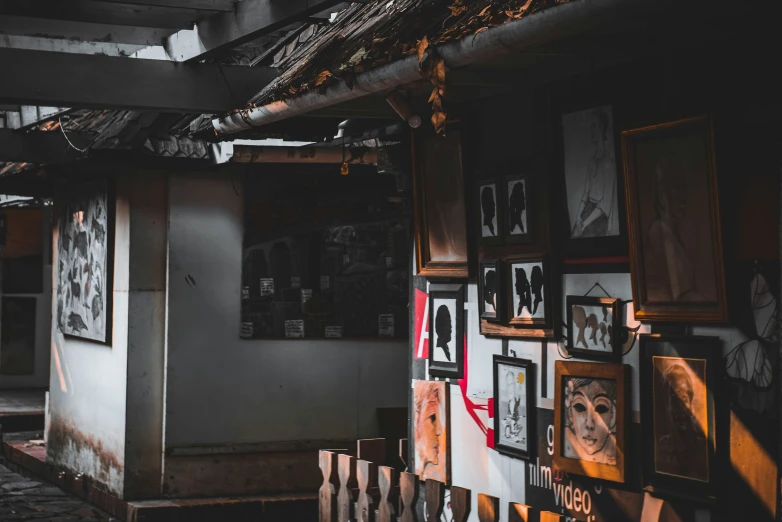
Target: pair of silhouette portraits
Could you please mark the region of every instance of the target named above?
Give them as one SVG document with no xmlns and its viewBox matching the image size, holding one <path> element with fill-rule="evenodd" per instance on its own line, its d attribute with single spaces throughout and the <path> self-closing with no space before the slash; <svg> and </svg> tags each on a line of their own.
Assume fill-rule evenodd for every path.
<svg viewBox="0 0 782 522">
<path fill-rule="evenodd" d="M 524 234 L 525 230 L 522 218 L 523 211 L 526 210 L 526 205 L 524 185 L 521 181 L 514 184 L 509 197 L 509 215 L 510 233 L 513 234 L 518 227 L 520 234 Z M 491 186 L 485 186 L 481 191 L 481 205 L 483 217 L 483 225 L 488 228 L 492 236 L 496 236 L 494 221 L 496 214 L 496 206 L 494 190 Z"/>
<path fill-rule="evenodd" d="M 533 317 L 538 310 L 539 304 L 543 301 L 542 290 L 544 282 L 542 270 L 540 266 L 536 265 L 532 267 L 529 279 L 524 268 L 515 268 L 515 288 L 519 301 L 516 316 L 521 317 L 525 307 Z"/>
</svg>

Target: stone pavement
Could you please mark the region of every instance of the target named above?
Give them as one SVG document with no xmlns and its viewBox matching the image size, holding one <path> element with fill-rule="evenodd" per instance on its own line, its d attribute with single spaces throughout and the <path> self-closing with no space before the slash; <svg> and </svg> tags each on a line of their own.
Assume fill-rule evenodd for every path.
<svg viewBox="0 0 782 522">
<path fill-rule="evenodd" d="M 110 517 L 86 503 L 67 494 L 55 486 L 39 481 L 26 478 L 10 471 L 0 464 L 0 522 L 23 521 L 52 522 L 119 522 L 116 518 Z"/>
</svg>

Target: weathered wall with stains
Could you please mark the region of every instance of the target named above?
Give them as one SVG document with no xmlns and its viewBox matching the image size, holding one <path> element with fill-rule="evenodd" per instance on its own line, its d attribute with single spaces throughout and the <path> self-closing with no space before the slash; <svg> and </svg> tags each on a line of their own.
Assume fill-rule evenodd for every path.
<svg viewBox="0 0 782 522">
<path fill-rule="evenodd" d="M 47 458 L 49 462 L 87 475 L 104 484 L 114 493 L 122 494 L 124 473 L 128 321 L 129 243 L 130 216 L 129 195 L 129 177 L 119 177 L 116 188 L 116 214 L 115 227 L 112 337 L 109 345 L 64 336 L 56 327 L 52 328 L 51 339 L 52 352 L 49 413 L 50 417 Z M 54 227 L 51 240 L 57 245 L 58 229 Z M 57 250 L 53 249 L 53 266 L 57 266 Z"/>
<path fill-rule="evenodd" d="M 329 341 L 301 340 L 282 341 L 244 340 L 239 339 L 241 268 L 243 228 L 242 181 L 223 172 L 209 175 L 174 175 L 170 179 L 168 359 L 167 366 L 166 447 L 301 440 L 352 439 L 375 436 L 377 432 L 376 407 L 402 407 L 406 406 L 407 342 Z"/>
</svg>

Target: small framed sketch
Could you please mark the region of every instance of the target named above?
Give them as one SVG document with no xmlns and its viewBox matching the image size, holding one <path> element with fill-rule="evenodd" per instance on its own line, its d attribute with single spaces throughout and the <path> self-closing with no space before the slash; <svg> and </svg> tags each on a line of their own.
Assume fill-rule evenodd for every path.
<svg viewBox="0 0 782 522">
<path fill-rule="evenodd" d="M 429 374 L 433 376 L 455 378 L 463 378 L 464 348 L 464 284 L 431 284 L 429 290 Z"/>
<path fill-rule="evenodd" d="M 479 282 L 479 304 L 480 318 L 492 322 L 496 322 L 501 321 L 502 317 L 501 278 L 501 263 L 495 259 L 484 259 L 480 261 Z"/>
<path fill-rule="evenodd" d="M 576 357 L 600 359 L 621 359 L 622 349 L 620 334 L 622 326 L 619 317 L 619 299 L 579 296 L 567 296 L 566 300 L 568 347 L 568 352 Z"/>
<path fill-rule="evenodd" d="M 718 377 L 722 364 L 720 339 L 715 337 L 680 337 L 653 335 L 642 335 L 640 339 L 641 407 L 644 465 L 644 484 L 656 493 L 667 492 L 705 498 L 716 496 L 717 460 L 716 429 L 721 419 L 718 410 L 721 388 Z"/>
<path fill-rule="evenodd" d="M 413 385 L 414 393 L 414 411 L 413 422 L 415 473 L 422 480 L 433 479 L 446 484 L 450 484 L 450 467 L 449 384 L 444 381 L 437 381 L 415 380 Z"/>
<path fill-rule="evenodd" d="M 500 192 L 498 184 L 496 180 L 486 180 L 478 182 L 478 190 L 480 214 L 480 227 L 479 240 L 482 245 L 501 245 L 503 241 L 501 227 L 502 222 L 501 215 L 502 205 L 498 205 Z"/>
<path fill-rule="evenodd" d="M 534 405 L 534 365 L 530 360 L 494 355 L 493 362 L 494 390 L 494 418 L 497 425 L 494 431 L 494 437 L 495 449 L 499 452 L 514 457 L 529 459 L 532 454 L 532 445 L 537 437 L 534 427 L 535 412 Z"/>
<path fill-rule="evenodd" d="M 533 241 L 531 229 L 533 225 L 531 218 L 530 202 L 534 196 L 529 178 L 521 175 L 503 177 L 504 199 L 505 243 L 529 243 Z"/>
<path fill-rule="evenodd" d="M 508 308 L 509 324 L 513 326 L 542 328 L 551 324 L 551 312 L 550 265 L 547 256 L 519 256 L 507 259 L 506 280 L 506 300 Z"/>
<path fill-rule="evenodd" d="M 627 454 L 626 437 L 626 423 L 629 404 L 629 367 L 618 364 L 555 361 L 555 427 L 554 464 L 557 468 L 566 472 L 619 483 L 625 483 L 625 458 Z"/>
</svg>

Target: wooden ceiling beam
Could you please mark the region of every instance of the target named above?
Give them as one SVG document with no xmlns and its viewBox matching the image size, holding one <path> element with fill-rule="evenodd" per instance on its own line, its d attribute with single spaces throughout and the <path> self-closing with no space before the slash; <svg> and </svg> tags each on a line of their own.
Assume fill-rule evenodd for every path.
<svg viewBox="0 0 782 522">
<path fill-rule="evenodd" d="M 23 162 L 40 164 L 64 162 L 78 159 L 82 154 L 70 145 L 60 130 L 56 131 L 24 133 L 7 129 L 0 129 L 0 162 Z M 79 133 L 67 132 L 67 138 L 76 147 L 83 149 L 91 142 L 92 136 L 88 133 Z"/>
<path fill-rule="evenodd" d="M 276 76 L 276 70 L 262 67 L 223 66 L 212 64 L 184 64 L 169 61 L 119 58 L 96 55 L 71 54 L 13 49 L 0 49 L 0 70 L 8 71 L 0 85 L 0 104 L 65 106 L 75 108 L 147 110 L 169 112 L 218 114 L 241 107 Z"/>
<path fill-rule="evenodd" d="M 97 0 L 97 1 L 109 3 L 122 3 L 147 6 L 162 7 L 167 7 L 185 9 L 195 9 L 211 11 L 223 11 L 230 12 L 234 11 L 237 0 Z"/>
<path fill-rule="evenodd" d="M 177 29 L 152 28 L 70 21 L 63 21 L 50 19 L 18 16 L 8 16 L 2 15 L 0 19 L 0 35 L 8 35 L 67 40 L 74 42 L 100 42 L 147 46 L 154 46 L 161 45 L 169 35 L 175 33 Z"/>
</svg>

